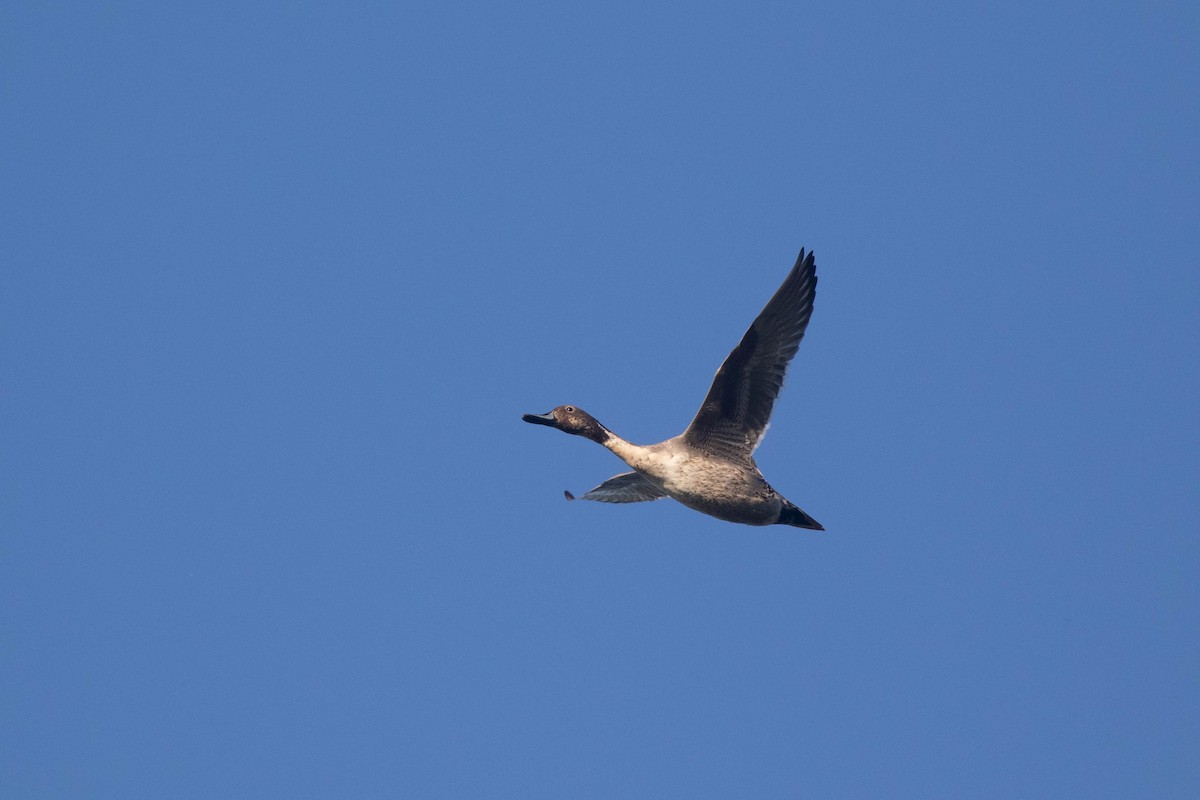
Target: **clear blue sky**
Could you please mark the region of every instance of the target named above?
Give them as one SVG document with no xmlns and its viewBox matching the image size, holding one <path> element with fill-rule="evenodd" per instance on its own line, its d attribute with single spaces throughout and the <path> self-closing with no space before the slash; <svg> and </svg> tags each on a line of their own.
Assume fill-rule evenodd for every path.
<svg viewBox="0 0 1200 800">
<path fill-rule="evenodd" d="M 0 372 L 0 794 L 7 798 L 1199 797 L 1200 784 L 1200 14 L 1194 3 L 846 4 L 251 4 L 9 3 L 0 13 Z M 520 422 L 520 414 L 578 403 L 626 438 L 649 443 L 678 433 L 698 407 L 713 373 L 804 247 L 815 249 L 820 279 L 815 312 L 757 460 L 774 485 L 828 527 L 827 533 L 727 525 L 668 501 L 619 507 L 563 501 L 622 469 L 601 447 Z"/>
</svg>

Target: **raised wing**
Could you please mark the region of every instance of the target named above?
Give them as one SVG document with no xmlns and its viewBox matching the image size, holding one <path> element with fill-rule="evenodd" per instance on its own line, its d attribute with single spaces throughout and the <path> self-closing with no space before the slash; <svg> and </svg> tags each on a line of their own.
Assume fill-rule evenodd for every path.
<svg viewBox="0 0 1200 800">
<path fill-rule="evenodd" d="M 796 352 L 812 313 L 816 282 L 814 255 L 802 249 L 796 263 L 783 283 L 721 366 L 697 415 L 682 435 L 687 444 L 727 458 L 749 459 L 765 431 L 776 399 L 782 386 L 788 364 Z"/>
<path fill-rule="evenodd" d="M 630 503 L 655 500 L 665 496 L 664 493 L 636 472 L 629 472 L 613 476 L 577 499 L 612 503 Z M 565 491 L 566 499 L 573 500 L 577 498 Z"/>
</svg>

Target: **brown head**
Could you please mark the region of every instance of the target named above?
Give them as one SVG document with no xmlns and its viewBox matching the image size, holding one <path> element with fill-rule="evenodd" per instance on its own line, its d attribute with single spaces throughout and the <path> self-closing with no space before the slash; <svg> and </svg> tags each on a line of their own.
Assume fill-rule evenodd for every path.
<svg viewBox="0 0 1200 800">
<path fill-rule="evenodd" d="M 543 415 L 525 414 L 521 417 L 526 422 L 553 427 L 570 434 L 583 436 L 602 444 L 607 440 L 610 434 L 608 430 L 586 412 L 576 407 L 567 405 L 557 407 L 548 413 Z"/>
</svg>

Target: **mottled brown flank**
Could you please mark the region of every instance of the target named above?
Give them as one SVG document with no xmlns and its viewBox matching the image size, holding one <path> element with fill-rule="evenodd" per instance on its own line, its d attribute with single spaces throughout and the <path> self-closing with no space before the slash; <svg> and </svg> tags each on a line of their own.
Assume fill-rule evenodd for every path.
<svg viewBox="0 0 1200 800">
<path fill-rule="evenodd" d="M 775 524 L 779 521 L 780 505 L 769 498 L 754 495 L 749 498 L 700 496 L 694 495 L 684 495 L 673 498 L 690 508 L 722 520 L 756 526 Z"/>
</svg>

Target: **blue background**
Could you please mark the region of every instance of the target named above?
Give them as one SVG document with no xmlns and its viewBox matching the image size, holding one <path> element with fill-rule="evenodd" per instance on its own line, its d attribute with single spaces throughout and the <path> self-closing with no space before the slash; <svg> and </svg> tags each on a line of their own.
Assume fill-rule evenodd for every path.
<svg viewBox="0 0 1200 800">
<path fill-rule="evenodd" d="M 518 797 L 1200 797 L 1200 314 L 1200 13 L 1194 3 L 916 4 L 209 3 L 8 3 L 0 13 L 1 186 L 0 789 L 7 798 Z M 773 485 L 827 526 L 828 533 L 728 525 L 668 501 L 619 507 L 562 501 L 623 468 L 594 444 L 520 422 L 520 414 L 575 403 L 633 442 L 674 436 L 694 414 L 714 372 L 804 247 L 815 249 L 820 279 L 814 316 L 757 459 Z"/>
</svg>

